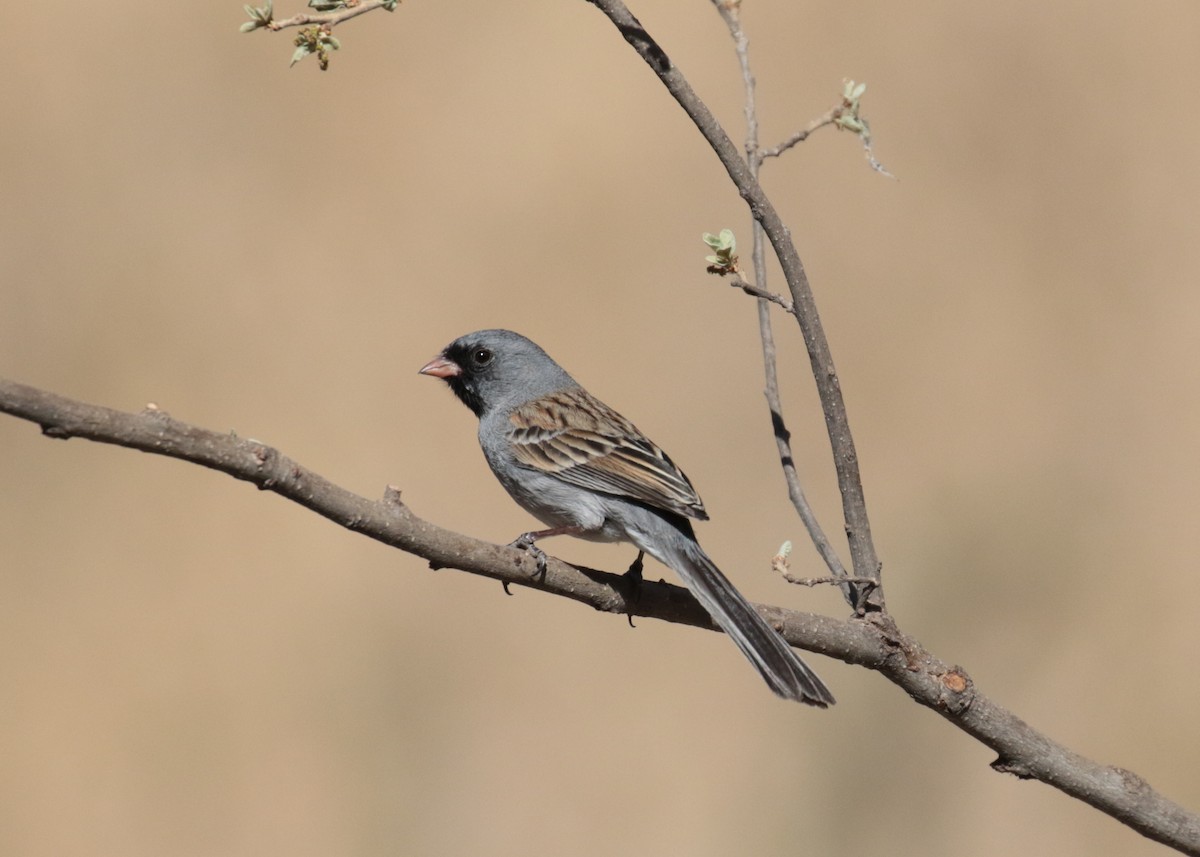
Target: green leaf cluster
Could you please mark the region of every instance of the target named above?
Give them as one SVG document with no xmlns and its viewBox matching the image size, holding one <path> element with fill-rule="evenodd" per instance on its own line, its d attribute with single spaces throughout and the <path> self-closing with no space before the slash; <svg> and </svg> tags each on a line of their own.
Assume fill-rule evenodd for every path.
<svg viewBox="0 0 1200 857">
<path fill-rule="evenodd" d="M 340 42 L 328 31 L 320 26 L 313 26 L 302 29 L 294 40 L 296 47 L 290 65 L 294 66 L 299 61 L 310 55 L 316 54 L 321 70 L 327 70 L 329 65 L 331 51 L 340 49 Z"/>
<path fill-rule="evenodd" d="M 273 19 L 273 4 L 272 0 L 266 0 L 264 6 L 260 7 L 254 7 L 250 5 L 245 5 L 244 8 L 251 20 L 241 25 L 240 31 L 246 33 L 251 32 L 257 29 L 268 27 L 271 23 Z"/>
<path fill-rule="evenodd" d="M 841 109 L 833 120 L 839 129 L 847 130 L 860 135 L 869 134 L 869 127 L 866 121 L 860 114 L 860 100 L 867 88 L 866 83 L 857 83 L 852 80 L 845 80 L 843 91 L 843 101 Z"/>
<path fill-rule="evenodd" d="M 709 264 L 707 269 L 709 273 L 715 273 L 723 275 L 737 272 L 736 239 L 731 229 L 722 229 L 719 234 L 704 233 L 702 239 L 715 253 L 704 258 Z"/>
</svg>

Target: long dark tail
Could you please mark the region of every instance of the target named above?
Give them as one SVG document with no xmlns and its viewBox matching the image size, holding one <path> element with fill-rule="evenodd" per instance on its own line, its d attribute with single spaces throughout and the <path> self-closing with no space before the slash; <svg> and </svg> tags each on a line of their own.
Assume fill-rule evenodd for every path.
<svg viewBox="0 0 1200 857">
<path fill-rule="evenodd" d="M 835 703 L 833 695 L 817 675 L 805 664 L 785 641 L 744 598 L 704 552 L 697 542 L 689 539 L 670 539 L 666 547 L 655 545 L 658 550 L 649 552 L 676 572 L 717 624 L 728 634 L 763 677 L 772 690 L 781 697 L 824 708 Z"/>
</svg>

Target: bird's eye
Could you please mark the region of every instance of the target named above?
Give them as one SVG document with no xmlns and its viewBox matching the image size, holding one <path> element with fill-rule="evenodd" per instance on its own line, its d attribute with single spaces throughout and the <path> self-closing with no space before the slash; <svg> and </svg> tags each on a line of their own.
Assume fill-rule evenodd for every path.
<svg viewBox="0 0 1200 857">
<path fill-rule="evenodd" d="M 472 359 L 476 366 L 485 366 L 491 362 L 494 356 L 492 350 L 481 347 L 475 350 L 472 354 Z"/>
</svg>

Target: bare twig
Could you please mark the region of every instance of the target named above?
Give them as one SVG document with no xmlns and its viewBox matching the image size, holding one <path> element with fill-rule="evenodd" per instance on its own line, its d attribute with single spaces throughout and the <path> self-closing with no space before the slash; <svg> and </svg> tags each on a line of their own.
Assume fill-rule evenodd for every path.
<svg viewBox="0 0 1200 857">
<path fill-rule="evenodd" d="M 551 558 L 542 573 L 526 552 L 511 547 L 488 544 L 438 527 L 417 517 L 400 499 L 399 490 L 390 487 L 381 500 L 372 501 L 345 490 L 263 443 L 192 426 L 174 419 L 156 406 L 141 413 L 128 413 L 92 405 L 0 379 L 0 411 L 39 424 L 45 436 L 58 439 L 82 438 L 176 458 L 220 471 L 285 497 L 344 527 L 426 559 L 434 566 L 457 569 L 555 594 L 616 615 L 634 614 L 713 630 L 711 619 L 684 587 L 645 581 L 632 604 L 626 597 L 628 584 L 621 575 L 575 567 Z M 880 672 L 909 695 L 997 752 L 994 769 L 1045 782 L 1094 806 L 1155 840 L 1200 857 L 1200 818 L 1161 795 L 1133 773 L 1091 761 L 1059 745 L 983 695 L 963 669 L 942 662 L 897 628 L 886 615 L 874 614 L 866 620 L 841 621 L 771 606 L 758 606 L 761 613 L 792 644 Z"/>
<path fill-rule="evenodd" d="M 729 285 L 740 289 L 747 294 L 779 306 L 786 312 L 795 315 L 794 303 L 780 295 L 771 292 L 745 280 L 740 274 L 734 273 L 730 275 Z"/>
<path fill-rule="evenodd" d="M 828 125 L 834 124 L 841 106 L 832 109 L 823 115 L 813 120 L 804 128 L 790 136 L 774 147 L 756 150 L 756 156 L 760 161 L 769 158 L 778 157 L 796 145 L 804 141 L 817 130 Z"/>
<path fill-rule="evenodd" d="M 867 126 L 864 119 L 862 128 L 858 135 L 863 146 L 864 150 L 864 154 L 871 168 L 882 175 L 888 178 L 896 179 L 896 177 L 883 166 L 875 156 L 869 126 Z"/>
<path fill-rule="evenodd" d="M 780 575 L 789 583 L 810 588 L 820 585 L 843 585 L 847 583 L 863 585 L 874 585 L 875 581 L 871 578 L 829 577 L 795 577 L 788 570 L 783 570 Z"/>
<path fill-rule="evenodd" d="M 363 0 L 354 5 L 336 12 L 332 12 L 324 14 L 299 14 L 283 20 L 274 20 L 266 25 L 267 29 L 277 31 L 292 27 L 315 25 L 324 27 L 328 30 L 348 20 L 386 6 L 390 4 L 391 0 Z"/>
</svg>

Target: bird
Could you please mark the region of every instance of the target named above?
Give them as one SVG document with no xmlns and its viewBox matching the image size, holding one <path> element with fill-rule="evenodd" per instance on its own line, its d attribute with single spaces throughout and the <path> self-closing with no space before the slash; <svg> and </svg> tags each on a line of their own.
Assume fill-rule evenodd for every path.
<svg viewBox="0 0 1200 857">
<path fill-rule="evenodd" d="M 478 418 L 478 438 L 486 460 L 497 479 L 517 503 L 547 527 L 525 534 L 513 543 L 545 559 L 534 543 L 552 535 L 569 535 L 598 542 L 628 542 L 676 572 L 714 621 L 736 644 L 777 696 L 825 709 L 836 701 L 826 685 L 746 600 L 706 554 L 695 537 L 692 521 L 709 519 L 703 503 L 688 478 L 663 450 L 626 418 L 591 394 L 532 340 L 509 330 L 491 329 L 467 333 L 452 342 L 418 372 L 441 379 Z"/>
</svg>

